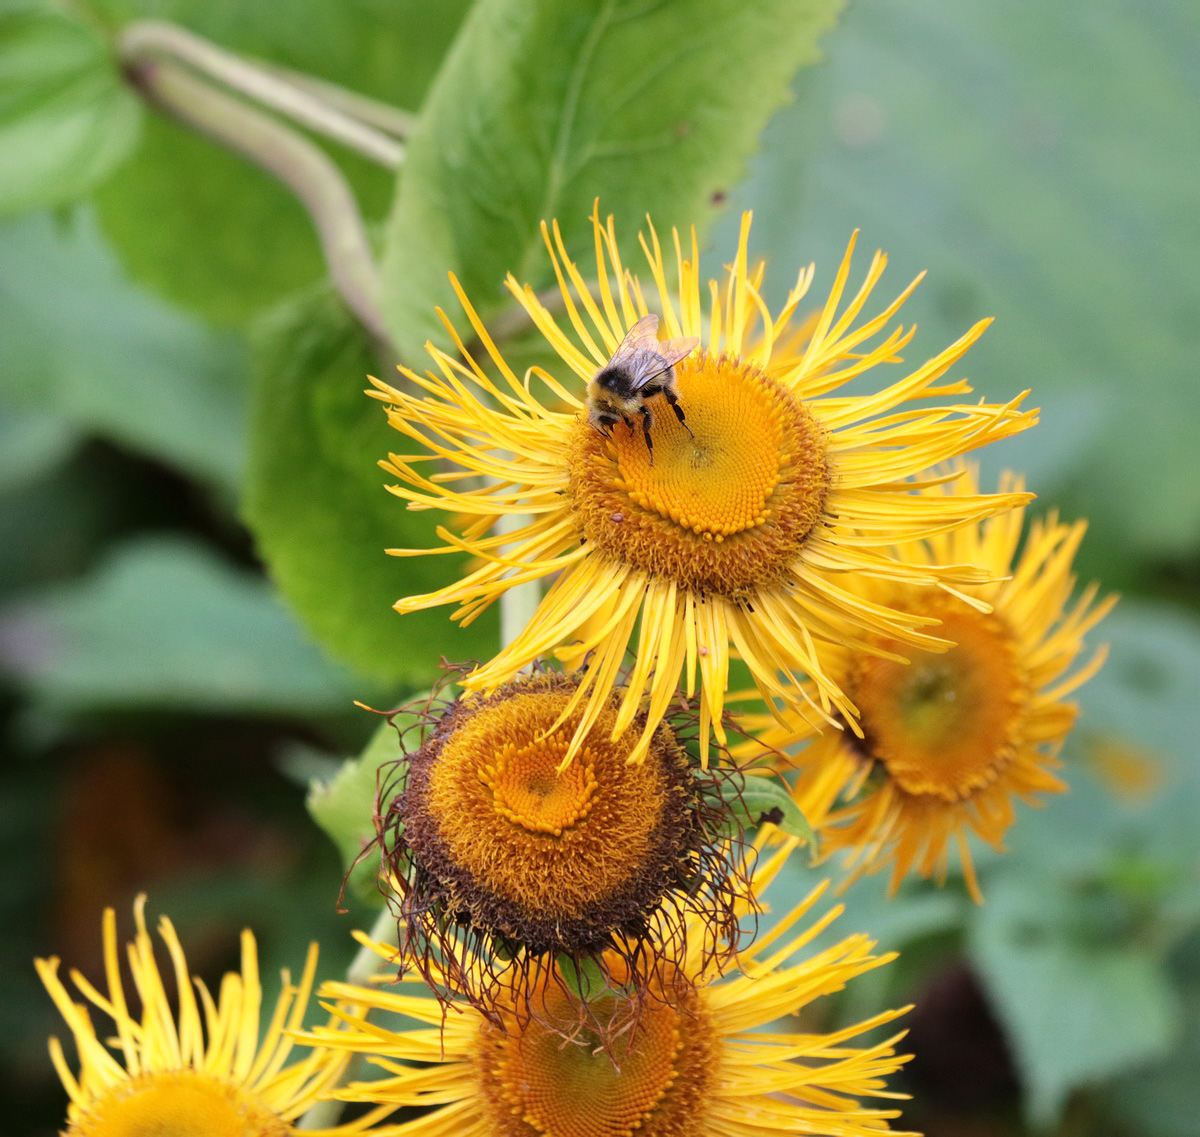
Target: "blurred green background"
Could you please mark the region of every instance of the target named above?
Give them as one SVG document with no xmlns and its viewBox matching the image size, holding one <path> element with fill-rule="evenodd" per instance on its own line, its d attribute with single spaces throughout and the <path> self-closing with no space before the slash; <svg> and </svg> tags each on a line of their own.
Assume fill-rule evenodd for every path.
<svg viewBox="0 0 1200 1137">
<path fill-rule="evenodd" d="M 387 605 L 451 572 L 446 560 L 394 562 L 376 549 L 423 540 L 373 466 L 392 443 L 378 410 L 358 392 L 380 361 L 322 282 L 321 254 L 301 208 L 251 165 L 140 106 L 111 61 L 111 36 L 134 16 L 167 16 L 222 45 L 418 111 L 431 88 L 390 222 L 391 174 L 337 152 L 382 249 L 391 328 L 403 355 L 424 339 L 449 266 L 488 290 L 531 246 L 483 240 L 484 221 L 429 235 L 430 201 L 447 200 L 455 223 L 491 192 L 524 218 L 541 216 L 503 198 L 539 147 L 514 133 L 471 136 L 472 113 L 526 113 L 520 98 L 564 99 L 554 82 L 505 88 L 506 75 L 557 75 L 555 48 L 589 34 L 583 6 L 536 4 L 546 49 L 488 40 L 485 10 L 433 82 L 468 5 L 303 0 L 278 11 L 212 2 L 104 0 L 73 10 L 36 0 L 1 0 L 0 14 L 0 302 L 0 794 L 2 1111 L 13 1134 L 52 1132 L 64 1102 L 43 1047 L 57 1020 L 32 974 L 31 956 L 55 953 L 95 975 L 102 907 L 126 913 L 137 890 L 177 921 L 198 971 L 210 976 L 235 963 L 236 930 L 249 923 L 260 936 L 264 975 L 299 963 L 308 938 L 322 940 L 324 975 L 345 969 L 349 927 L 373 917 L 352 898 L 339 916 L 340 857 L 305 811 L 305 788 L 361 749 L 377 721 L 352 700 L 388 705 L 425 682 L 439 654 L 463 659 L 487 650 L 495 625 L 456 635 L 441 612 L 402 620 Z M 639 75 L 715 112 L 637 177 L 590 152 L 553 204 L 578 231 L 596 191 L 620 216 L 676 219 L 695 198 L 712 217 L 708 268 L 729 259 L 741 208 L 754 208 L 753 252 L 768 259 L 768 299 L 779 301 L 801 265 L 816 261 L 820 297 L 853 228 L 892 257 L 881 291 L 891 296 L 922 268 L 930 274 L 905 311 L 921 325 L 910 358 L 932 354 L 984 314 L 998 319 L 961 368 L 991 401 L 1031 387 L 1042 425 L 984 456 L 985 477 L 1007 465 L 1025 472 L 1043 507 L 1092 521 L 1078 570 L 1125 597 L 1094 639 L 1112 644 L 1110 663 L 1079 697 L 1085 712 L 1064 753 L 1072 793 L 1021 814 L 1006 856 L 980 856 L 986 905 L 971 906 L 958 881 L 886 900 L 877 879 L 854 885 L 839 931 L 865 930 L 904 954 L 847 994 L 843 1016 L 913 1000 L 908 1125 L 938 1137 L 1037 1134 L 1193 1137 L 1200 1114 L 1200 734 L 1200 498 L 1195 451 L 1200 422 L 1200 209 L 1200 8 L 1183 0 L 1072 5 L 861 0 L 821 35 L 837 5 L 777 2 L 737 34 L 718 22 L 731 4 L 646 8 L 650 27 L 572 91 L 607 117 L 643 113 Z M 825 58 L 793 79 L 794 100 L 763 122 L 815 37 Z M 781 888 L 808 889 L 812 873 L 797 864 Z"/>
</svg>

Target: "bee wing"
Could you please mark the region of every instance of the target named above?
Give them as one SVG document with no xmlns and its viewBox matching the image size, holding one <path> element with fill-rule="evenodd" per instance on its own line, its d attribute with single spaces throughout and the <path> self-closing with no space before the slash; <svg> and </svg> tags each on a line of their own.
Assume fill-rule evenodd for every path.
<svg viewBox="0 0 1200 1137">
<path fill-rule="evenodd" d="M 654 346 L 654 350 L 665 360 L 667 366 L 672 366 L 694 351 L 700 342 L 699 337 L 680 337 L 658 343 Z"/>
<path fill-rule="evenodd" d="M 645 351 L 660 351 L 656 332 L 660 318 L 654 314 L 649 314 L 640 318 L 629 330 L 614 352 L 607 367 L 627 365 Z"/>
<path fill-rule="evenodd" d="M 655 341 L 652 347 L 638 353 L 630 360 L 631 390 L 636 393 L 648 385 L 651 380 L 667 371 L 693 351 L 700 341 L 695 337 L 683 337 L 663 342 Z"/>
</svg>

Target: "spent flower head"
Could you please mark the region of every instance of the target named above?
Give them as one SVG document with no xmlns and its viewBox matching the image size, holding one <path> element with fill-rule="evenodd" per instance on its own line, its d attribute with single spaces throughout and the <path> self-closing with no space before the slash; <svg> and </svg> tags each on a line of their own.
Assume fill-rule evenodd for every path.
<svg viewBox="0 0 1200 1137">
<path fill-rule="evenodd" d="M 741 773 L 721 763 L 702 771 L 684 746 L 695 741 L 695 718 L 679 710 L 654 730 L 644 762 L 629 762 L 640 727 L 612 738 L 616 699 L 602 712 L 572 764 L 562 766 L 580 709 L 559 723 L 579 684 L 576 678 L 552 672 L 519 678 L 490 694 L 440 702 L 436 695 L 420 707 L 421 743 L 396 764 L 376 806 L 382 887 L 398 914 L 402 962 L 413 964 L 446 1002 L 462 997 L 493 1017 L 497 1005 L 556 967 L 608 972 L 613 965 L 638 1000 L 646 995 L 651 956 L 683 954 L 688 937 L 702 936 L 697 951 L 716 960 L 737 945 L 744 881 L 740 879 L 740 835 L 726 798 L 736 797 Z"/>
</svg>

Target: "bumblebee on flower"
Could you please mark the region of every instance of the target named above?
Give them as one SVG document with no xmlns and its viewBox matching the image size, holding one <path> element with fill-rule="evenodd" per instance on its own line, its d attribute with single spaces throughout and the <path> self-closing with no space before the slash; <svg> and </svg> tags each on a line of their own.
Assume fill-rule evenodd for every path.
<svg viewBox="0 0 1200 1137">
<path fill-rule="evenodd" d="M 447 320 L 458 356 L 430 348 L 437 370 L 423 376 L 404 371 L 417 395 L 376 382 L 390 424 L 427 452 L 389 456 L 390 489 L 412 508 L 443 510 L 464 522 L 440 528 L 441 550 L 390 550 L 396 556 L 467 550 L 479 564 L 443 589 L 398 601 L 401 612 L 455 603 L 454 619 L 467 624 L 516 583 L 552 580 L 527 627 L 492 659 L 464 678 L 468 690 L 494 692 L 535 658 L 557 656 L 569 668 L 586 664 L 562 721 L 580 708 L 563 762 L 570 763 L 608 705 L 628 648 L 635 657 L 611 722 L 612 737 L 628 731 L 645 710 L 631 759 L 641 762 L 680 682 L 698 700 L 703 754 L 721 726 L 731 654 L 746 663 L 763 697 L 829 722 L 857 722 L 856 704 L 823 664 L 826 643 L 866 644 L 869 636 L 932 649 L 943 647 L 933 620 L 885 603 L 865 603 L 844 584 L 846 574 L 954 588 L 984 581 L 988 573 L 967 563 L 903 564 L 891 549 L 904 542 L 982 520 L 1026 501 L 1023 493 L 921 495 L 916 477 L 933 463 L 1023 430 L 1035 415 L 1010 404 L 948 402 L 914 410 L 911 400 L 966 395 L 967 383 L 943 379 L 988 322 L 981 321 L 945 350 L 893 381 L 883 376 L 898 363 L 913 330 L 889 326 L 912 287 L 874 316 L 861 317 L 887 261 L 876 253 L 864 282 L 846 299 L 853 240 L 825 303 L 812 321 L 796 317 L 814 272 L 803 271 L 780 312 L 772 315 L 760 295 L 764 268 L 750 268 L 748 247 L 751 218 L 745 217 L 734 262 L 721 283 L 701 279 L 695 236 L 686 255 L 677 233 L 672 271 L 652 227 L 641 241 L 656 295 L 651 305 L 636 275 L 625 270 L 614 225 L 593 215 L 596 254 L 594 286 L 568 256 L 557 225 L 543 228 L 562 295 L 566 327 L 529 289 L 510 277 L 507 285 L 564 364 L 560 374 L 515 375 L 456 283 L 471 329 L 498 378 L 493 379 Z M 613 424 L 610 435 L 589 426 L 583 387 L 609 362 L 630 329 L 659 313 L 665 348 L 686 422 L 670 413 L 667 399 L 647 429 Z M 835 392 L 855 377 L 880 378 L 877 393 L 848 398 Z M 528 520 L 511 530 L 498 524 L 511 514 Z M 686 355 L 666 350 L 698 339 Z"/>
</svg>

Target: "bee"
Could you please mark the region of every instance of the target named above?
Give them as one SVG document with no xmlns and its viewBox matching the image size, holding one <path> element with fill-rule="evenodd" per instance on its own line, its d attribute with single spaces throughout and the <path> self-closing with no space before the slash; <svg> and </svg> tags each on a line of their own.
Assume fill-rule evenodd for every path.
<svg viewBox="0 0 1200 1137">
<path fill-rule="evenodd" d="M 643 433 L 652 466 L 653 452 L 651 433 L 653 415 L 646 401 L 659 393 L 664 396 L 681 425 L 694 437 L 686 422 L 676 386 L 675 365 L 699 345 L 698 337 L 686 337 L 663 341 L 657 339 L 658 315 L 650 314 L 639 319 L 630 329 L 606 365 L 595 374 L 587 387 L 588 421 L 593 428 L 609 437 L 617 421 L 624 421 L 631 429 L 635 429 L 634 416 L 640 414 Z"/>
</svg>

